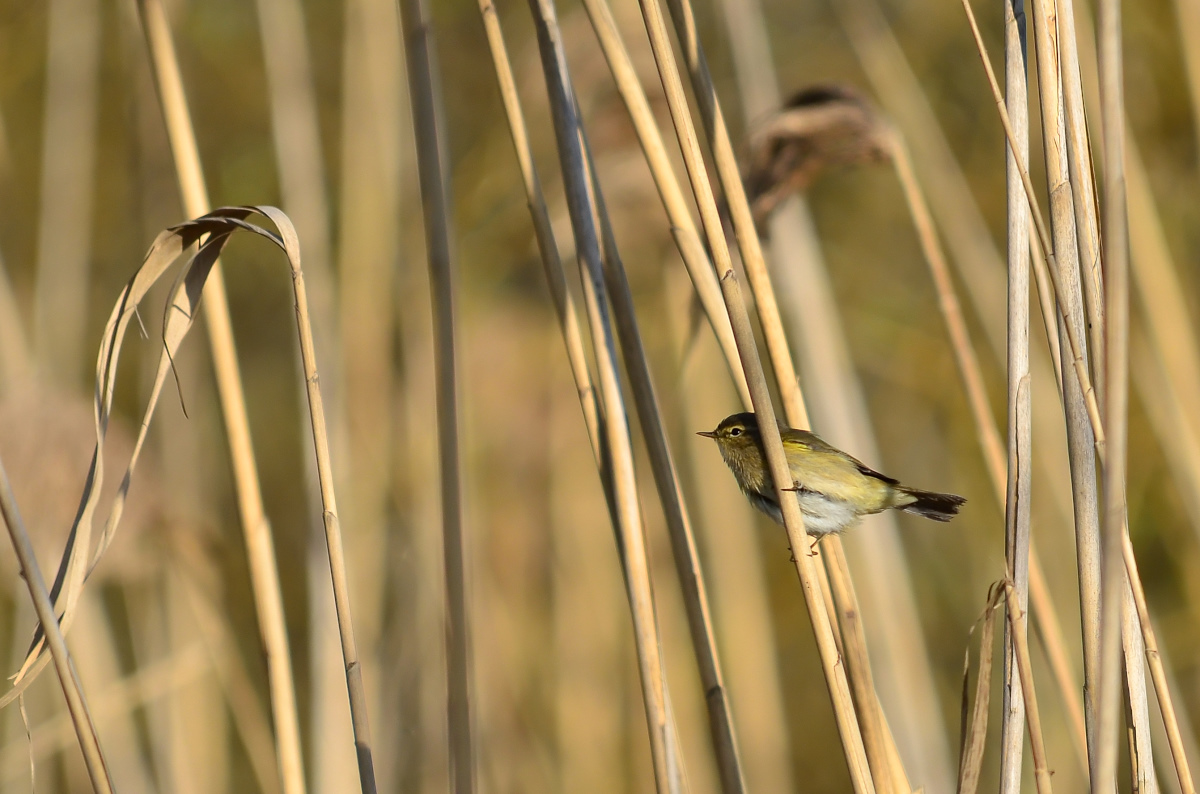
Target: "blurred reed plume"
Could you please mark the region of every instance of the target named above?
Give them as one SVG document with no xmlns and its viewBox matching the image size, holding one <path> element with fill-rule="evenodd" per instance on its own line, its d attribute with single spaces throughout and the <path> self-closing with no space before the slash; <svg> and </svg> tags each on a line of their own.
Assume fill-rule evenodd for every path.
<svg viewBox="0 0 1200 794">
<path fill-rule="evenodd" d="M 823 85 L 802 89 L 787 100 L 781 110 L 762 122 L 750 132 L 744 162 L 743 180 L 756 222 L 761 225 L 782 201 L 795 192 L 807 190 L 826 169 L 867 164 L 887 160 L 888 146 L 876 112 L 862 96 L 844 85 Z"/>
<path fill-rule="evenodd" d="M 1200 701 L 1200 285 L 1197 270 L 1200 18 L 1184 0 L 983 2 L 717 0 L 191 3 L 180 0 L 51 0 L 0 7 L 0 508 L 12 543 L 0 550 L 0 653 L 13 677 L 0 698 L 0 790 L 162 792 L 887 792 L 1195 792 Z M 883 514 L 809 548 L 778 436 L 762 437 L 787 531 L 753 514 L 703 430 L 746 410 L 815 432 L 873 469 L 969 500 L 951 525 Z"/>
</svg>

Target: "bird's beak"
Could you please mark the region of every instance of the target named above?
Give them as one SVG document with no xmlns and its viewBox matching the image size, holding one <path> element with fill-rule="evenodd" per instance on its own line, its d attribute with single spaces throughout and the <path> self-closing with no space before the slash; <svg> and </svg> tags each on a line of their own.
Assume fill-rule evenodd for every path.
<svg viewBox="0 0 1200 794">
<path fill-rule="evenodd" d="M 700 431 L 695 434 L 703 437 L 710 438 L 715 438 L 716 436 L 715 431 Z"/>
</svg>

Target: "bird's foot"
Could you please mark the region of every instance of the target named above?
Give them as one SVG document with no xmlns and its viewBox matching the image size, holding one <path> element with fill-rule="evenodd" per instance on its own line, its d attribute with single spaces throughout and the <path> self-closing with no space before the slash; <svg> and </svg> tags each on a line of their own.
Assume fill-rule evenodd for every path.
<svg viewBox="0 0 1200 794">
<path fill-rule="evenodd" d="M 805 553 L 809 558 L 814 558 L 820 556 L 818 546 L 822 537 L 807 536 L 808 544 L 808 548 Z M 789 553 L 790 555 L 789 562 L 795 563 L 797 561 L 793 547 L 789 543 Z"/>
</svg>

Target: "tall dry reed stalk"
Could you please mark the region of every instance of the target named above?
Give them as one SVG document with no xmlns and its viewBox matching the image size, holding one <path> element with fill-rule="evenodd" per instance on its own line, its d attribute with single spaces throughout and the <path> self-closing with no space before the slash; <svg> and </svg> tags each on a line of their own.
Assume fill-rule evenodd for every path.
<svg viewBox="0 0 1200 794">
<path fill-rule="evenodd" d="M 874 756 L 873 768 L 886 767 L 889 775 L 877 776 L 878 785 L 892 777 L 898 790 L 909 789 L 903 765 L 882 760 L 896 749 L 887 723 L 870 703 L 878 697 L 896 727 L 899 743 L 916 779 L 934 788 L 950 787 L 949 755 L 926 648 L 922 639 L 912 584 L 899 539 L 898 523 L 886 513 L 875 520 L 869 540 L 857 533 L 847 539 L 844 553 L 840 537 L 824 544 L 830 551 L 825 560 L 830 580 L 841 584 L 833 589 L 833 599 L 857 662 L 848 666 L 868 745 Z M 782 303 L 784 321 L 789 323 L 814 427 L 829 437 L 873 461 L 879 457 L 861 387 L 853 370 L 838 311 L 813 225 L 800 201 L 785 202 L 769 220 L 772 276 Z M 724 2 L 742 98 L 742 110 L 747 126 L 761 125 L 782 102 L 761 9 L 757 3 L 737 4 Z M 848 559 L 859 570 L 865 608 L 860 610 Z M 863 137 L 872 138 L 875 130 L 866 130 Z M 867 655 L 868 638 L 875 653 Z M 880 666 L 873 673 L 871 661 Z"/>
<path fill-rule="evenodd" d="M 1065 362 L 1068 348 L 1076 362 L 1077 379 L 1064 376 L 1062 383 L 1071 467 L 1084 658 L 1085 719 L 1088 731 L 1089 765 L 1093 781 L 1096 776 L 1097 704 L 1100 676 L 1100 560 L 1099 521 L 1095 446 L 1100 442 L 1089 419 L 1084 375 L 1087 367 L 1081 346 L 1084 312 L 1080 285 L 1079 256 L 1069 166 L 1064 154 L 1067 149 L 1063 95 L 1058 69 L 1058 38 L 1049 4 L 1038 0 L 1033 5 L 1033 22 L 1039 93 L 1043 123 L 1043 145 L 1053 241 L 1046 254 L 1060 307 L 1059 344 Z"/>
<path fill-rule="evenodd" d="M 1033 758 L 1035 778 L 1038 794 L 1050 794 L 1052 789 L 1051 784 L 1051 774 L 1045 748 L 1036 698 L 1032 668 L 1027 641 L 1028 629 L 1022 625 L 1027 619 L 1027 614 L 1016 604 L 1010 603 L 1006 608 L 1009 623 L 1012 624 L 1011 634 L 1016 663 L 1019 673 L 1023 697 L 1026 703 L 1025 714 Z M 1017 597 L 1011 581 L 1006 580 L 1003 584 L 1006 602 L 1016 601 Z"/>
<path fill-rule="evenodd" d="M 57 614 L 36 559 L 30 539 L 21 519 L 7 474 L 0 463 L 0 512 L 8 528 L 10 538 L 19 561 L 22 576 L 25 580 L 54 662 L 94 790 L 99 794 L 111 794 L 114 788 L 87 702 L 66 645 Z"/>
<path fill-rule="evenodd" d="M 701 218 L 708 246 L 721 279 L 722 288 L 756 414 L 763 417 L 774 417 L 774 409 L 722 231 L 713 194 L 687 106 L 661 10 L 656 0 L 642 2 L 642 11 Z M 803 415 L 803 406 L 759 246 L 722 117 L 697 44 L 691 37 L 690 8 L 677 5 L 671 9 L 697 85 L 697 95 L 737 233 L 747 271 L 754 287 L 778 382 L 784 392 L 790 422 L 806 425 L 791 418 Z M 793 555 L 815 631 L 855 791 L 874 791 L 874 787 L 844 671 L 837 664 L 837 650 L 815 565 L 802 552 Z M 777 489 L 790 480 L 781 440 L 769 431 L 765 436 L 765 451 Z M 801 549 L 806 538 L 797 503 L 779 491 L 785 523 L 793 549 Z"/>
<path fill-rule="evenodd" d="M 262 497 L 223 275 L 218 265 L 207 284 L 210 299 L 204 302 L 207 330 L 238 495 L 238 505 L 254 589 L 261 636 L 265 646 L 280 769 L 285 794 L 301 794 L 305 789 L 303 760 L 291 658 L 274 544 Z M 166 14 L 160 0 L 143 0 L 137 5 L 151 63 L 151 70 L 167 129 L 186 214 L 191 218 L 204 214 L 210 207 L 197 143 Z"/>
<path fill-rule="evenodd" d="M 435 380 L 426 274 L 395 268 L 413 231 L 400 179 L 410 166 L 397 10 L 387 0 L 352 0 L 336 8 L 263 0 L 214 30 L 204 7 L 179 9 L 182 68 L 196 107 L 209 182 L 222 195 L 273 190 L 276 175 L 312 265 L 335 258 L 337 273 L 306 269 L 330 426 L 322 462 L 308 461 L 310 514 L 332 506 L 332 458 L 349 532 L 312 537 L 310 577 L 293 575 L 290 546 L 274 573 L 265 509 L 290 511 L 287 527 L 304 520 L 293 421 L 256 426 L 262 487 L 245 436 L 228 502 L 216 418 L 189 404 L 189 418 L 160 429 L 168 497 L 202 524 L 239 514 L 253 550 L 252 588 L 222 535 L 171 525 L 138 546 L 167 548 L 168 563 L 153 578 L 96 579 L 129 499 L 127 480 L 103 529 L 93 531 L 99 488 L 87 489 L 57 587 L 63 632 L 74 624 L 73 649 L 119 790 L 299 790 L 349 785 L 351 715 L 381 784 L 409 791 L 455 787 L 608 791 L 655 780 L 663 791 L 1077 787 L 1068 741 L 1097 789 L 1194 791 L 1188 688 L 1194 534 L 1175 529 L 1177 511 L 1200 529 L 1199 361 L 1180 224 L 1186 200 L 1160 212 L 1153 190 L 1173 154 L 1155 130 L 1148 83 L 1167 86 L 1131 23 L 1131 117 L 1122 169 L 1091 163 L 1127 125 L 1114 94 L 1112 4 L 1097 57 L 1086 3 L 1038 1 L 1034 16 L 1044 137 L 1058 148 L 1049 213 L 1021 128 L 1020 2 L 1005 2 L 1009 246 L 1007 274 L 991 232 L 998 228 L 999 147 L 984 125 L 962 123 L 979 103 L 941 79 L 946 48 L 912 49 L 910 64 L 899 46 L 919 18 L 922 43 L 966 42 L 950 11 L 866 0 L 800 9 L 732 0 L 699 9 L 679 0 L 616 9 L 599 0 L 545 24 L 558 115 L 566 117 L 568 205 L 556 180 L 537 181 L 551 125 L 543 114 L 523 118 L 516 93 L 539 108 L 528 24 L 498 25 L 514 9 L 480 0 L 495 73 L 477 69 L 479 27 L 449 5 L 417 23 L 454 55 L 433 73 L 446 81 L 452 146 L 436 146 L 442 183 L 455 182 L 457 202 L 441 199 L 463 278 L 453 286 L 461 310 L 461 485 L 486 551 L 451 575 L 436 531 Z M 145 217 L 174 212 L 156 119 L 142 114 L 135 142 L 120 124 L 128 62 L 109 58 L 108 26 L 96 25 L 90 43 L 63 54 L 61 12 L 91 0 L 64 0 L 6 17 L 0 103 L 0 236 L 10 267 L 0 279 L 0 399 L 52 372 L 87 345 L 90 294 L 107 290 L 138 224 L 112 223 L 131 198 Z M 940 426 L 924 432 L 959 455 L 972 426 L 985 455 L 954 474 L 975 509 L 938 550 L 965 550 L 961 567 L 883 519 L 797 563 L 817 649 L 794 630 L 800 608 L 772 562 L 778 535 L 753 536 L 744 505 L 712 452 L 688 436 L 731 402 L 771 413 L 766 376 L 756 368 L 755 341 L 765 342 L 788 424 L 810 426 L 868 462 L 897 454 L 892 440 L 906 399 Z M 905 144 L 895 150 L 902 194 L 869 173 L 824 181 L 764 221 L 746 203 L 718 92 L 736 80 L 750 150 L 757 123 L 780 104 L 779 82 L 849 78 L 855 55 Z M 981 481 L 1005 507 L 1003 721 L 988 734 L 997 610 L 985 617 L 973 708 L 963 695 L 963 747 L 956 776 L 945 735 L 946 662 L 963 633 L 945 618 L 980 585 L 978 565 L 999 576 L 1000 523 L 976 497 Z M 42 637 L 17 689 L 27 692 L 28 739 L 10 714 L 0 787 L 87 787 L 71 714 L 48 688 L 22 690 L 52 658 Z M 158 338 L 116 378 L 115 349 L 99 369 L 97 446 L 131 404 L 156 401 L 172 370 L 189 401 L 208 364 L 160 362 Z M 156 0 L 139 4 L 156 16 L 158 75 L 190 198 L 204 197 L 183 87 Z M 446 687 L 443 652 L 453 665 L 458 642 L 442 640 L 443 588 L 476 588 L 478 673 Z M 902 270 L 916 260 L 896 241 L 907 202 L 967 389 L 956 390 L 936 317 L 911 318 L 925 283 Z M 1092 640 L 1074 640 L 1075 605 L 1061 527 L 1091 508 L 1104 537 L 1080 540 L 1096 574 L 1079 593 Z M 234 305 L 252 418 L 279 347 Z M 1092 170 L 1127 179 L 1129 272 L 1124 288 L 1113 250 L 1117 188 L 1093 185 Z M 757 325 L 713 217 L 712 183 L 729 203 Z M 97 81 L 97 118 L 64 125 L 66 73 Z M 1071 391 L 1075 484 L 1089 454 L 1107 481 L 1094 494 L 1072 493 L 1062 393 Z M 606 518 L 617 532 L 634 635 L 623 625 L 617 569 L 596 564 Z M 524 266 L 540 254 L 559 328 L 548 328 Z M 226 234 L 247 218 L 216 215 L 193 268 L 210 266 Z M 915 291 L 894 297 L 864 290 L 876 258 Z M 573 213 L 582 279 L 563 271 L 556 235 Z M 19 658 L 25 649 L 24 593 L 0 594 Z M 678 157 L 654 115 L 673 114 L 694 208 L 674 172 Z M 1029 271 L 1053 349 L 1029 341 Z M 1007 452 L 987 400 L 1005 380 L 1010 418 Z M 497 77 L 519 165 L 520 185 L 491 99 Z M 837 732 L 823 736 L 819 662 L 835 702 Z M 732 72 L 700 46 L 728 29 Z M 1044 679 L 1026 637 L 1027 611 L 1054 678 Z M 772 35 L 813 45 L 771 61 Z M 1191 23 L 1180 25 L 1184 62 L 1200 63 Z M 175 294 L 174 312 L 192 312 L 200 279 Z M 471 714 L 448 721 L 478 729 L 447 730 L 448 690 Z M 71 262 L 79 275 L 61 290 L 44 274 Z M 1088 721 L 1074 656 L 1088 651 Z M 343 612 L 348 651 L 340 662 L 332 623 Z M 650 24 L 651 46 L 614 18 Z M 364 712 L 389 716 L 369 744 Z M 854 52 L 822 28 L 840 19 Z M 578 398 L 585 423 L 572 427 L 566 408 Z M 535 234 L 515 220 L 528 199 Z M 237 35 L 261 36 L 263 61 Z M 47 208 L 36 218 L 22 209 L 27 195 Z M 288 648 L 287 633 L 307 632 L 308 643 Z"/>
<path fill-rule="evenodd" d="M 1122 349 L 1105 361 L 1109 376 L 1115 376 L 1116 406 L 1109 404 L 1108 420 L 1114 423 L 1119 435 L 1117 457 L 1111 460 L 1106 453 L 1105 434 L 1098 422 L 1094 409 L 1079 407 L 1089 414 L 1089 428 L 1094 430 L 1099 456 L 1105 465 L 1107 507 L 1105 553 L 1106 574 L 1103 582 L 1094 581 L 1082 593 L 1097 606 L 1102 602 L 1105 606 L 1103 630 L 1106 678 L 1100 682 L 1106 684 L 1104 707 L 1095 713 L 1101 693 L 1093 692 L 1092 726 L 1088 734 L 1092 791 L 1109 790 L 1115 783 L 1116 746 L 1113 738 L 1119 718 L 1116 708 L 1117 653 L 1123 642 L 1126 656 L 1126 702 L 1130 717 L 1132 768 L 1139 785 L 1155 787 L 1153 773 L 1146 761 L 1150 756 L 1148 721 L 1142 656 L 1147 645 L 1153 645 L 1153 633 L 1148 621 L 1141 621 L 1141 637 L 1132 618 L 1134 596 L 1125 583 L 1125 574 L 1136 579 L 1136 567 L 1123 560 L 1119 566 L 1113 558 L 1116 539 L 1126 532 L 1124 513 L 1124 438 L 1127 409 L 1127 301 L 1124 275 L 1118 273 L 1116 287 L 1109 285 L 1105 295 L 1117 326 L 1115 332 L 1110 324 L 1105 345 L 1116 344 Z M 1114 149 L 1108 149 L 1109 169 L 1115 170 L 1106 199 L 1106 225 L 1112 224 L 1115 244 L 1122 247 L 1120 252 L 1111 252 L 1113 273 L 1124 268 L 1127 238 L 1124 202 L 1124 159 L 1119 140 Z M 1110 61 L 1106 65 L 1109 95 L 1104 104 L 1120 106 L 1120 60 L 1109 50 Z M 998 102 L 1007 135 L 1012 139 L 1012 129 L 971 17 L 971 21 Z M 1108 48 L 1119 47 L 1119 20 L 1115 10 L 1109 9 Z M 1052 56 L 1051 42 L 1043 26 L 1040 61 Z M 1167 704 L 1162 708 L 1165 716 L 1172 712 L 1169 695 L 1160 689 L 1158 695 Z M 1022 174 L 1029 201 L 1034 202 L 1027 175 Z M 1061 189 L 1058 213 L 1061 225 L 1067 220 L 1061 204 Z M 1086 382 L 1076 359 L 1081 385 L 1086 392 Z M 1112 129 L 1115 122 L 1109 118 L 1105 128 Z M 1073 26 L 1068 26 L 1067 35 L 1073 35 Z M 1039 234 L 1046 248 L 1044 231 Z M 1085 649 L 1088 643 L 1085 620 Z M 1062 285 L 1055 279 L 1056 292 Z"/>
<path fill-rule="evenodd" d="M 1107 446 L 1104 470 L 1104 508 L 1101 547 L 1103 563 L 1099 700 L 1099 735 L 1098 768 L 1092 779 L 1092 792 L 1105 792 L 1115 789 L 1121 714 L 1121 613 L 1128 587 L 1125 569 L 1122 538 L 1127 534 L 1125 492 L 1128 427 L 1129 238 L 1124 167 L 1124 128 L 1125 124 L 1120 3 L 1100 2 L 1098 34 L 1104 146 L 1104 156 L 1105 308 L 1104 367 L 1108 384 L 1105 415 Z M 1145 696 L 1143 678 L 1141 694 L 1129 689 L 1129 701 L 1137 708 L 1134 721 L 1134 773 L 1139 779 L 1151 756 L 1147 753 L 1139 760 L 1148 738 L 1135 717 L 1146 709 L 1144 700 L 1139 704 L 1134 695 Z M 1142 669 L 1143 660 L 1139 655 L 1125 662 Z"/>
<path fill-rule="evenodd" d="M 835 6 L 857 56 L 885 108 L 905 134 L 923 181 L 929 187 L 932 209 L 968 295 L 995 357 L 1007 359 L 1006 316 L 992 297 L 1004 290 L 1005 272 L 976 199 L 919 81 L 879 8 L 870 0 L 856 0 Z M 1082 700 L 1069 659 L 1066 638 L 1036 553 L 1031 553 L 1029 590 L 1039 637 L 1054 673 L 1059 691 L 1067 706 L 1069 720 L 1080 757 L 1086 759 Z M 1055 457 L 1066 442 L 1059 400 L 1046 390 L 1031 389 L 1033 400 L 1033 436 L 1045 441 L 1033 447 L 1036 477 L 1047 484 L 1052 502 L 1065 517 L 1070 504 L 1069 487 Z M 1034 247 L 1033 256 L 1041 310 L 1049 328 L 1054 328 L 1053 290 L 1040 249 Z M 1061 369 L 1058 346 L 1050 346 L 1049 356 L 1054 368 L 1048 367 L 1045 351 L 1038 346 L 1031 350 L 1031 377 L 1035 382 L 1054 378 Z"/>
<path fill-rule="evenodd" d="M 339 152 L 335 231 L 336 281 L 330 294 L 334 365 L 324 380 L 334 386 L 333 419 L 335 432 L 340 419 L 344 433 L 331 437 L 345 489 L 347 522 L 357 527 L 347 546 L 356 616 L 370 700 L 395 710 L 410 682 L 381 674 L 393 660 L 384 644 L 402 639 L 387 632 L 390 604 L 413 606 L 399 591 L 413 580 L 407 573 L 393 572 L 405 583 L 388 587 L 397 535 L 390 532 L 399 479 L 397 450 L 407 449 L 404 435 L 395 433 L 397 405 L 426 410 L 421 389 L 403 390 L 405 370 L 395 371 L 399 353 L 394 334 L 429 327 L 427 318 L 411 309 L 397 264 L 408 250 L 419 256 L 417 247 L 402 248 L 401 197 L 412 168 L 412 124 L 405 111 L 409 105 L 398 5 L 394 0 L 354 0 L 341 7 Z M 313 739 L 313 787 L 345 787 L 356 773 L 356 759 L 344 739 L 351 729 L 333 631 L 332 608 L 322 530 L 310 535 L 310 636 L 315 704 L 311 724 L 330 740 Z M 433 635 L 442 636 L 440 579 L 419 590 L 430 619 L 438 623 Z M 408 714 L 396 722 L 377 723 L 375 739 L 379 747 L 396 747 L 396 736 L 414 721 Z M 394 766 L 408 768 L 400 752 L 379 752 L 377 774 L 385 788 Z M 436 461 L 429 459 L 428 480 L 412 487 L 427 489 L 437 502 Z M 410 752 L 433 768 L 442 760 L 414 749 Z M 417 654 L 423 643 L 404 644 L 406 650 Z M 445 689 L 431 684 L 427 690 L 432 697 Z M 311 282 L 313 295 L 320 294 L 320 279 Z M 414 566 L 440 566 L 436 558 Z M 313 316 L 319 333 L 321 315 Z M 425 334 L 420 343 L 433 348 Z"/>
<path fill-rule="evenodd" d="M 618 548 L 621 555 L 632 616 L 656 785 L 660 793 L 682 790 L 682 760 L 678 756 L 678 743 L 669 715 L 669 703 L 642 520 L 637 500 L 628 418 L 621 391 L 614 339 L 606 298 L 603 249 L 608 241 L 603 239 L 599 219 L 603 212 L 590 174 L 591 166 L 553 4 L 543 0 L 530 0 L 547 85 L 580 267 L 586 308 L 599 377 L 601 403 L 603 407 L 606 456 L 611 472 L 617 515 Z"/>
<path fill-rule="evenodd" d="M 1022 0 L 1003 0 L 1005 59 L 1005 98 L 1018 148 L 1015 152 L 1006 147 L 1008 285 L 1007 426 L 1007 462 L 1005 504 L 1005 545 L 1007 576 L 1012 580 L 1019 610 L 1029 609 L 1029 565 L 1032 482 L 1032 386 L 1029 355 L 1030 246 L 1028 209 L 1021 182 L 1020 163 L 1029 161 L 1029 137 L 1026 34 L 1026 20 Z M 1025 701 L 1017 677 L 1016 647 L 1012 623 L 1004 624 L 1004 678 L 1001 747 L 1001 794 L 1017 794 L 1021 788 L 1021 779 Z M 1027 624 L 1017 623 L 1018 630 Z"/>
<path fill-rule="evenodd" d="M 447 180 L 442 161 L 445 149 L 441 104 L 437 83 L 438 68 L 430 30 L 429 6 L 422 0 L 406 0 L 400 4 L 417 149 L 433 308 L 439 462 L 446 594 L 448 719 L 451 741 L 452 784 L 457 793 L 468 794 L 476 790 L 475 756 L 471 708 L 472 669 L 470 645 L 471 629 L 466 577 L 468 549 L 462 515 L 454 302 L 454 264 L 451 244 Z"/>
<path fill-rule="evenodd" d="M 339 316 L 366 322 L 382 313 L 375 311 L 338 312 L 336 297 L 339 293 L 332 269 L 329 196 L 322 152 L 318 112 L 304 8 L 295 0 L 258 0 L 256 7 L 270 100 L 271 124 L 282 204 L 304 241 L 306 270 L 312 301 L 313 323 L 329 408 L 331 444 L 335 450 L 347 449 L 346 390 L 341 351 L 353 361 L 352 351 L 374 351 L 384 346 L 372 344 L 341 345 Z M 312 787 L 319 791 L 338 787 L 353 775 L 354 760 L 343 739 L 349 729 L 332 629 L 335 620 L 322 521 L 318 477 L 312 455 L 306 455 L 305 487 L 310 516 L 307 582 L 310 631 L 309 649 L 315 670 L 310 676 L 313 705 L 310 759 Z M 343 475 L 338 485 L 347 493 L 352 482 L 356 489 L 348 501 L 352 506 L 384 502 L 389 473 L 376 454 L 367 466 L 358 465 L 366 451 L 357 446 L 349 459 L 355 469 L 351 478 Z M 380 518 L 354 509 L 348 515 L 362 529 L 358 537 L 380 537 Z M 382 424 L 365 405 L 357 403 L 355 417 L 375 429 Z M 372 624 L 365 604 L 380 601 L 358 597 L 361 628 Z M 365 657 L 369 659 L 374 643 L 364 637 Z M 386 436 L 373 431 L 369 436 L 382 446 Z M 377 547 L 363 557 L 382 559 Z M 346 287 L 350 299 L 360 299 L 360 293 Z M 358 496 L 374 484 L 376 495 Z M 373 269 L 364 267 L 351 271 L 371 273 Z"/>
</svg>

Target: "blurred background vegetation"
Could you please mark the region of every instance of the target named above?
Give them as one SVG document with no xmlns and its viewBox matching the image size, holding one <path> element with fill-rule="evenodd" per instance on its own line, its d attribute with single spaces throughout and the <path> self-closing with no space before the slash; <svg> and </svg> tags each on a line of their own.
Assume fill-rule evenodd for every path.
<svg viewBox="0 0 1200 794">
<path fill-rule="evenodd" d="M 334 461 L 382 791 L 445 791 L 447 779 L 441 553 L 429 293 L 400 30 L 394 0 L 208 2 L 166 2 L 213 205 L 275 204 L 291 214 L 301 236 L 334 432 Z M 477 760 L 482 791 L 643 792 L 654 787 L 628 614 L 611 528 L 552 311 L 476 3 L 446 0 L 432 4 L 451 166 Z M 13 295 L 1 328 L 0 451 L 46 572 L 60 556 L 89 460 L 94 355 L 112 303 L 158 231 L 185 218 L 134 0 L 0 0 L 0 257 Z M 97 570 L 70 639 L 120 791 L 277 791 L 265 675 L 221 417 L 206 349 L 198 336 L 178 356 L 179 396 L 169 387 L 117 541 Z M 711 442 L 693 436 L 741 407 L 709 331 L 689 338 L 690 289 L 630 123 L 581 7 L 570 0 L 558 4 L 569 60 L 695 521 L 750 791 L 847 791 L 849 783 L 785 536 L 745 504 Z M 829 440 L 906 483 L 968 497 L 962 516 L 948 525 L 898 518 L 928 659 L 947 762 L 956 758 L 963 654 L 991 583 L 1004 575 L 1003 508 L 994 498 L 924 261 L 894 172 L 883 166 L 832 172 L 807 193 L 846 336 L 879 442 L 878 459 L 827 433 Z M 223 258 L 265 503 L 274 533 L 312 791 L 352 791 L 356 781 L 320 520 L 306 485 L 309 440 L 294 338 L 289 280 L 275 252 L 249 240 L 233 242 Z M 1149 0 L 1125 6 L 1125 66 L 1131 149 L 1139 151 L 1192 317 L 1196 315 L 1200 228 L 1195 111 L 1181 26 L 1195 0 Z M 1136 390 L 1131 402 L 1128 492 L 1131 535 L 1183 711 L 1200 710 L 1200 546 L 1162 435 Z M 996 246 L 1004 243 L 1003 135 L 959 4 L 877 0 L 943 131 Z M 854 85 L 892 115 L 916 154 L 920 179 L 942 167 L 862 66 L 844 23 L 877 1 L 762 0 L 783 92 L 826 81 Z M 673 701 L 691 792 L 718 791 L 703 701 L 657 495 L 643 476 L 645 514 Z M 32 753 L 40 792 L 85 790 L 87 784 L 56 680 L 44 674 L 27 697 L 30 739 L 14 706 L 0 716 L 0 791 L 29 791 Z M 560 243 L 570 237 L 533 27 L 525 2 L 498 4 Z M 268 69 L 266 15 L 281 4 L 300 11 L 317 137 L 304 164 L 285 154 L 294 119 L 276 106 L 289 91 Z M 1056 478 L 1034 482 L 1034 529 L 1067 636 L 1078 636 L 1078 599 L 1070 518 L 1052 505 L 1066 483 L 1066 456 L 1059 446 Z M 120 374 L 110 472 L 123 469 L 159 348 L 157 314 L 144 317 L 150 338 L 131 339 Z M 0 544 L 0 660 L 15 672 L 35 621 L 7 543 Z M 720 97 L 737 141 L 745 132 L 722 9 L 702 0 L 696 8 Z M 1078 790 L 1084 780 L 1045 664 L 1034 654 L 1050 755 L 1061 790 Z M 619 0 L 612 7 L 661 122 L 668 114 L 635 2 Z M 986 319 L 966 310 L 999 423 L 1004 421 L 1004 356 L 987 345 Z M 1001 3 L 974 5 L 995 58 L 1001 53 Z M 873 542 L 874 517 L 845 538 L 851 550 Z M 1032 344 L 1045 348 L 1043 325 L 1035 313 Z M 1003 280 L 990 299 L 1003 315 Z M 983 785 L 996 776 L 990 752 Z"/>
</svg>

